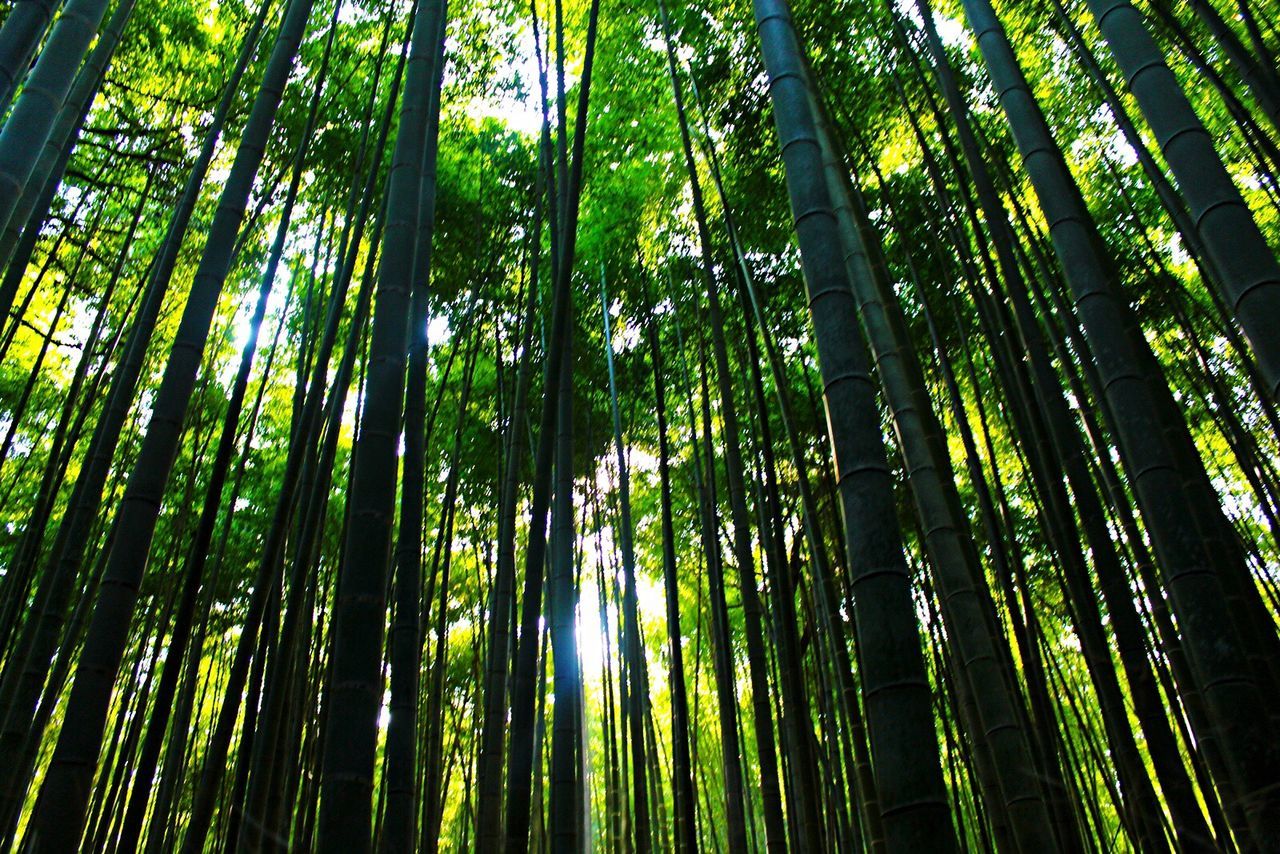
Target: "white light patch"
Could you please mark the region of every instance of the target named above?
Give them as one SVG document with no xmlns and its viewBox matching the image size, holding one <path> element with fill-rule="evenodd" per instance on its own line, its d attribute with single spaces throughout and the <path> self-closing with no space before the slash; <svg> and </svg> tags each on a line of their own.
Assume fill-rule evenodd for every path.
<svg viewBox="0 0 1280 854">
<path fill-rule="evenodd" d="M 452 336 L 452 331 L 446 316 L 437 316 L 430 319 L 427 326 L 427 338 L 429 347 L 434 347 L 448 342 Z"/>
</svg>

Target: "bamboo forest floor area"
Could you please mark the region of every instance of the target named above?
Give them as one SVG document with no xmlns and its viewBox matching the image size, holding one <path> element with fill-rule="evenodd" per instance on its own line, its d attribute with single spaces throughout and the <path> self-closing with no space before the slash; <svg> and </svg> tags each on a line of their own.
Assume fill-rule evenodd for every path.
<svg viewBox="0 0 1280 854">
<path fill-rule="evenodd" d="M 13 0 L 0 9 L 0 849 L 25 852 L 496 852 L 947 854 L 1280 853 L 1280 0 Z"/>
</svg>

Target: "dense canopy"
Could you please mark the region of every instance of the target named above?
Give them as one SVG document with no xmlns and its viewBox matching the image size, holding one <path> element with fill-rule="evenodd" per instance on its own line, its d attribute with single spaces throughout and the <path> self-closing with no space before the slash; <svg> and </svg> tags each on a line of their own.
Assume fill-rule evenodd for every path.
<svg viewBox="0 0 1280 854">
<path fill-rule="evenodd" d="M 14 0 L 0 17 L 0 847 L 34 851 L 406 851 L 1264 852 L 1280 850 L 1280 5 L 1266 0 Z"/>
</svg>

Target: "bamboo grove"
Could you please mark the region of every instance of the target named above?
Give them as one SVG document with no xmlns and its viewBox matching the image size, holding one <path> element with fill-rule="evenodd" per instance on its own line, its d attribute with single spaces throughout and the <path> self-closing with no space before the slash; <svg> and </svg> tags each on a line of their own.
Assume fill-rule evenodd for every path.
<svg viewBox="0 0 1280 854">
<path fill-rule="evenodd" d="M 1280 4 L 1273 0 L 215 0 L 14 0 L 0 24 L 0 846 L 23 851 L 406 851 L 1280 852 Z"/>
</svg>

